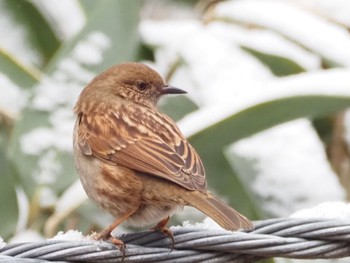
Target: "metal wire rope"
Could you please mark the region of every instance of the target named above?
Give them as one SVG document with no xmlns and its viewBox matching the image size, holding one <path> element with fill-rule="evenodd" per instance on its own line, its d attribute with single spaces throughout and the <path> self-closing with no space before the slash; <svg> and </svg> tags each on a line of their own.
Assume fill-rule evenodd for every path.
<svg viewBox="0 0 350 263">
<path fill-rule="evenodd" d="M 0 249 L 0 262 L 123 262 L 173 262 L 252 262 L 260 258 L 279 257 L 305 259 L 327 259 L 342 258 L 350 256 L 350 220 L 340 220 L 279 218 L 254 222 L 255 230 L 248 232 L 231 232 L 223 230 L 214 230 L 195 228 L 173 228 L 175 242 L 173 251 L 170 249 L 172 245 L 171 240 L 159 232 L 149 231 L 127 234 L 120 237 L 126 244 L 125 255 L 123 260 L 123 253 L 111 243 L 91 240 L 69 241 L 50 240 L 42 242 L 10 244 Z"/>
</svg>

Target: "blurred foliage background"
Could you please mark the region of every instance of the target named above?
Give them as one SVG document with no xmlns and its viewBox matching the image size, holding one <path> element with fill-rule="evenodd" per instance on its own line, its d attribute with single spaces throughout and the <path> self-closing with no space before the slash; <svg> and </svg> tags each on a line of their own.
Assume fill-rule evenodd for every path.
<svg viewBox="0 0 350 263">
<path fill-rule="evenodd" d="M 347 109 L 350 105 L 350 48 L 350 7 L 347 1 L 296 1 L 256 1 L 252 0 L 212 1 L 90 1 L 0 0 L 0 7 L 0 137 L 0 236 L 6 240 L 18 241 L 35 240 L 56 234 L 58 230 L 78 229 L 85 233 L 102 228 L 111 218 L 101 213 L 86 197 L 78 181 L 72 158 L 71 140 L 74 121 L 72 109 L 81 89 L 97 74 L 112 65 L 125 61 L 143 61 L 155 68 L 171 83 L 189 91 L 188 95 L 162 100 L 161 109 L 179 122 L 180 127 L 201 156 L 205 165 L 210 189 L 250 218 L 255 219 L 288 215 L 296 210 L 309 207 L 325 201 L 347 200 L 349 195 L 349 121 Z M 197 221 L 203 218 L 195 211 L 185 210 L 173 223 L 189 220 Z"/>
</svg>

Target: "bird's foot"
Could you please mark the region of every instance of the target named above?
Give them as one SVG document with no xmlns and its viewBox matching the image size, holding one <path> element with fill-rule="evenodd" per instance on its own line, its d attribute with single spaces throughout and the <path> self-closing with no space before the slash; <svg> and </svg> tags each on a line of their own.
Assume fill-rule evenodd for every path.
<svg viewBox="0 0 350 263">
<path fill-rule="evenodd" d="M 165 235 L 170 238 L 171 242 L 171 251 L 169 252 L 173 251 L 175 245 L 175 241 L 174 236 L 172 231 L 166 227 L 166 225 L 168 222 L 170 218 L 171 217 L 167 217 L 159 222 L 155 227 L 151 228 L 151 230 L 160 232 L 164 234 Z"/>
<path fill-rule="evenodd" d="M 122 253 L 122 262 L 124 261 L 125 255 L 126 246 L 124 242 L 118 238 L 112 236 L 110 231 L 106 231 L 106 229 L 105 229 L 100 232 L 93 235 L 92 238 L 95 240 L 109 241 L 110 242 L 118 248 Z"/>
</svg>

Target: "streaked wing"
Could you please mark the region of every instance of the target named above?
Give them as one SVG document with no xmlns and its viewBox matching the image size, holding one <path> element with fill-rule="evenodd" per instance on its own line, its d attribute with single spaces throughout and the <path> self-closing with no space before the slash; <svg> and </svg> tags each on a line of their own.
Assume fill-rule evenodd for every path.
<svg viewBox="0 0 350 263">
<path fill-rule="evenodd" d="M 118 113 L 112 112 L 106 112 L 102 115 L 81 115 L 79 123 L 79 144 L 82 152 L 88 155 L 93 155 L 100 159 L 110 163 L 122 165 L 134 170 L 158 176 L 178 184 L 190 190 L 197 189 L 204 192 L 206 185 L 204 168 L 199 156 L 183 136 L 173 121 L 164 115 L 149 110 L 136 108 L 127 114 L 123 114 L 126 109 L 120 106 Z"/>
</svg>

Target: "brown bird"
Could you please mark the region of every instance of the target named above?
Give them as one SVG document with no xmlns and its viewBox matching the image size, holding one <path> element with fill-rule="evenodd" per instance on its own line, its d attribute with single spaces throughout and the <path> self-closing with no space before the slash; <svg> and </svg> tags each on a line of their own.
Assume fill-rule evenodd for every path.
<svg viewBox="0 0 350 263">
<path fill-rule="evenodd" d="M 82 92 L 75 107 L 77 118 L 74 131 L 74 154 L 76 167 L 83 186 L 88 196 L 106 211 L 116 218 L 115 222 L 96 235 L 98 239 L 105 239 L 112 238 L 110 234 L 115 227 L 124 222 L 131 226 L 143 226 L 157 224 L 155 228 L 167 232 L 166 225 L 171 215 L 180 208 L 187 205 L 197 208 L 215 221 L 226 230 L 248 229 L 252 228 L 251 222 L 207 190 L 205 172 L 200 158 L 176 125 L 174 121 L 164 114 L 158 111 L 156 105 L 160 97 L 167 94 L 181 94 L 186 92 L 180 89 L 167 85 L 159 74 L 144 64 L 138 63 L 125 63 L 111 67 L 92 80 Z"/>
</svg>

